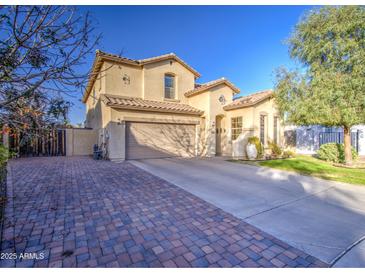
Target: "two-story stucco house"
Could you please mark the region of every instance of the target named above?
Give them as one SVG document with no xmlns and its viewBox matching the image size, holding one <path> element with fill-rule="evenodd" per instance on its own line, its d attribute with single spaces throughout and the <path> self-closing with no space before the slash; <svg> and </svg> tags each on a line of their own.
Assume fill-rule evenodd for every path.
<svg viewBox="0 0 365 274">
<path fill-rule="evenodd" d="M 108 158 L 113 160 L 155 158 L 178 156 L 184 157 L 225 155 L 230 156 L 241 156 L 245 154 L 243 147 L 249 136 L 258 136 L 265 145 L 270 140 L 282 143 L 282 130 L 273 99 L 272 91 L 264 91 L 233 100 L 234 95 L 240 92 L 232 83 L 223 78 L 199 85 L 196 80 L 200 77 L 199 73 L 174 54 L 169 54 L 141 60 L 134 60 L 97 51 L 90 79 L 83 98 L 87 114 L 85 126 L 99 130 L 99 144 L 105 148 Z"/>
</svg>

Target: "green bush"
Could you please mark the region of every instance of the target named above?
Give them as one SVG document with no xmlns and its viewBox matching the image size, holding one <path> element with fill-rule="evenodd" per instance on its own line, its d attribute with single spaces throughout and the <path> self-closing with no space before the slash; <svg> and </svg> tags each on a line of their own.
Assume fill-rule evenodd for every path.
<svg viewBox="0 0 365 274">
<path fill-rule="evenodd" d="M 268 142 L 268 146 L 270 149 L 273 156 L 276 157 L 280 156 L 282 154 L 282 150 L 276 143 L 272 142 Z"/>
<path fill-rule="evenodd" d="M 345 163 L 345 159 L 344 146 L 343 144 L 331 143 L 326 143 L 328 144 L 323 144 L 317 152 L 318 158 L 329 162 L 340 163 Z M 352 154 L 352 158 L 355 160 L 359 157 L 355 149 L 351 147 Z"/>
<path fill-rule="evenodd" d="M 5 180 L 6 178 L 6 164 L 9 157 L 8 149 L 3 146 L 4 145 L 0 144 L 0 223 L 3 219 L 3 215 L 4 203 L 3 203 L 6 196 Z M 1 228 L 1 223 L 0 225 L 0 230 Z"/>
<path fill-rule="evenodd" d="M 261 159 L 262 158 L 264 153 L 264 149 L 263 146 L 258 137 L 254 136 L 248 138 L 248 143 L 250 144 L 254 144 L 256 146 L 257 154 L 257 159 Z"/>
<path fill-rule="evenodd" d="M 5 148 L 1 143 L 0 146 L 0 165 L 4 165 L 7 161 L 9 157 L 9 152 L 7 148 Z"/>
<path fill-rule="evenodd" d="M 290 150 L 285 150 L 283 153 L 283 157 L 286 158 L 290 158 L 295 157 L 295 152 L 294 152 Z"/>
</svg>

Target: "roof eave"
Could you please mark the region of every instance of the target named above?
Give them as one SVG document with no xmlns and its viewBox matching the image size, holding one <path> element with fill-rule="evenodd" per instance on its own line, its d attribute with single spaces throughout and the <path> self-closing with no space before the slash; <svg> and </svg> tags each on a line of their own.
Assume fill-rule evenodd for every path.
<svg viewBox="0 0 365 274">
<path fill-rule="evenodd" d="M 139 63 L 142 65 L 143 65 L 157 62 L 167 60 L 172 59 L 178 62 L 179 63 L 191 72 L 193 73 L 196 78 L 202 77 L 200 76 L 202 75 L 187 64 L 181 59 L 178 57 L 174 55 L 168 55 L 170 56 L 166 56 L 159 58 L 151 60 L 143 61 Z"/>
<path fill-rule="evenodd" d="M 102 66 L 101 57 L 97 54 L 94 60 L 89 78 L 88 83 L 85 90 L 82 100 L 83 103 L 86 103 L 87 100 L 91 91 L 92 86 L 93 86 L 97 76 L 99 74 L 101 66 Z"/>
<path fill-rule="evenodd" d="M 228 105 L 224 107 L 222 108 L 227 111 L 232 110 L 244 108 L 252 107 L 258 104 L 267 99 L 269 99 L 273 98 L 273 94 L 271 94 L 253 103 L 242 105 L 237 105 L 231 106 Z"/>
<path fill-rule="evenodd" d="M 117 104 L 107 103 L 106 104 L 106 105 L 112 108 L 122 109 L 131 110 L 148 111 L 153 112 L 172 113 L 184 114 L 196 116 L 200 116 L 204 113 L 203 111 L 197 112 L 186 111 L 178 110 L 171 110 L 157 109 L 145 107 L 127 106 L 121 106 Z"/>
<path fill-rule="evenodd" d="M 96 78 L 100 71 L 100 69 L 104 61 L 109 61 L 126 64 L 140 67 L 146 64 L 157 62 L 165 60 L 173 59 L 178 62 L 187 69 L 193 73 L 196 79 L 202 76 L 199 73 L 187 64 L 181 59 L 175 55 L 171 55 L 151 60 L 141 62 L 125 59 L 121 58 L 123 57 L 111 56 L 101 51 L 97 51 L 96 54 L 88 82 L 87 86 L 84 93 L 82 100 L 83 103 L 86 103 L 91 91 L 91 89 L 95 82 Z"/>
<path fill-rule="evenodd" d="M 231 88 L 235 94 L 240 92 L 240 90 L 231 84 L 227 81 L 226 80 L 224 81 L 218 82 L 207 86 L 202 88 L 202 89 L 195 92 L 187 92 L 183 95 L 188 98 L 193 96 L 198 95 L 210 89 L 211 88 L 218 86 L 222 84 L 224 84 Z"/>
</svg>

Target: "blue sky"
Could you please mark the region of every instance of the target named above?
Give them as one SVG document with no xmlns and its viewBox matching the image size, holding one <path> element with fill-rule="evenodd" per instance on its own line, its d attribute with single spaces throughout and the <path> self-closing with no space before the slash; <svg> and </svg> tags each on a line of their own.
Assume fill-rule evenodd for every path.
<svg viewBox="0 0 365 274">
<path fill-rule="evenodd" d="M 95 19 L 97 31 L 102 33 L 103 37 L 99 48 L 107 52 L 119 54 L 122 50 L 125 57 L 140 59 L 173 52 L 202 74 L 197 82 L 203 82 L 222 77 L 226 77 L 238 87 L 243 95 L 264 89 L 272 88 L 274 83 L 274 69 L 283 65 L 291 67 L 293 63 L 289 58 L 288 49 L 284 42 L 303 13 L 311 8 L 310 6 L 81 6 L 80 12 L 90 11 Z M 73 124 L 85 121 L 85 109 L 80 100 L 81 94 L 78 99 L 73 99 L 74 104 L 69 118 Z M 94 56 L 89 57 L 83 69 L 87 70 L 91 67 Z"/>
</svg>

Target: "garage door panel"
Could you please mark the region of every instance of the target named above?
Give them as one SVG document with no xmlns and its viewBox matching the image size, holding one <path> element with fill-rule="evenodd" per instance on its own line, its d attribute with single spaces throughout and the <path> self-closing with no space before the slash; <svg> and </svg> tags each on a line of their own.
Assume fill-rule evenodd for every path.
<svg viewBox="0 0 365 274">
<path fill-rule="evenodd" d="M 195 155 L 195 125 L 168 124 L 146 123 L 128 122 L 126 132 L 126 153 L 127 159 L 136 159 L 157 158 L 172 157 L 176 156 L 185 157 L 191 157 Z"/>
</svg>

